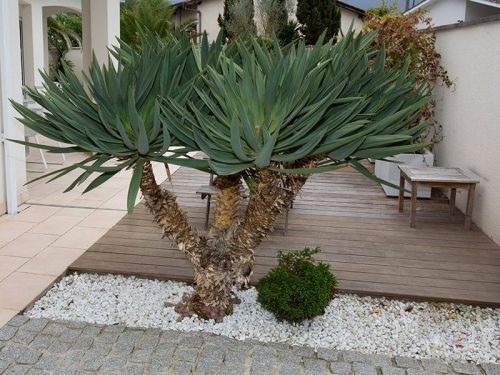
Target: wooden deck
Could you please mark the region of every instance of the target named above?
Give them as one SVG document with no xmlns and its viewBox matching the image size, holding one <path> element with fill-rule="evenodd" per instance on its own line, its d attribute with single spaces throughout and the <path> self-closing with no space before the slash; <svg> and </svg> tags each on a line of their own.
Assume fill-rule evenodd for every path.
<svg viewBox="0 0 500 375">
<path fill-rule="evenodd" d="M 322 251 L 316 258 L 330 264 L 339 281 L 339 290 L 366 295 L 378 295 L 415 299 L 452 301 L 494 306 L 500 306 L 500 248 L 475 227 L 473 231 L 463 231 L 463 215 L 448 216 L 447 199 L 419 200 L 416 228 L 410 229 L 408 219 L 409 201 L 405 202 L 405 213 L 398 213 L 397 199 L 386 198 L 380 186 L 359 174 L 346 171 L 337 171 L 312 177 L 305 186 L 290 213 L 288 235 L 283 235 L 283 219 L 278 221 L 275 232 L 260 246 L 257 252 L 254 282 L 276 264 L 276 250 L 320 246 Z M 144 206 L 139 204 L 133 214 L 126 216 L 71 265 L 70 271 L 108 273 L 118 273 L 143 277 L 192 281 L 191 265 L 169 240 L 161 239 L 159 230 Z M 174 189 L 192 221 L 201 230 L 203 226 L 205 203 L 195 193 L 200 185 L 207 184 L 208 175 L 181 167 L 173 176 Z"/>
</svg>

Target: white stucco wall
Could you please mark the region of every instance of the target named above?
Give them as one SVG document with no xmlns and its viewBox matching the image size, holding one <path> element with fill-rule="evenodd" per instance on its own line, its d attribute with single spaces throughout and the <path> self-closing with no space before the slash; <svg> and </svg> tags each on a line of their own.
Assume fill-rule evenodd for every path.
<svg viewBox="0 0 500 375">
<path fill-rule="evenodd" d="M 217 21 L 218 15 L 223 13 L 223 8 L 224 2 L 219 0 L 203 0 L 201 4 L 198 6 L 198 10 L 201 11 L 202 17 L 201 22 L 201 26 L 202 30 L 206 31 L 208 35 L 209 40 L 214 40 L 217 36 L 220 29 Z M 196 12 L 191 15 L 194 18 L 196 18 Z"/>
<path fill-rule="evenodd" d="M 83 81 L 83 49 L 81 48 L 72 48 L 66 55 L 66 59 L 67 59 L 73 63 L 73 70 L 76 75 L 80 81 Z"/>
<path fill-rule="evenodd" d="M 430 5 L 425 7 L 426 15 L 432 18 L 434 26 L 438 26 L 452 24 L 465 20 L 466 8 L 467 0 L 441 0 L 437 1 L 433 1 Z"/>
<path fill-rule="evenodd" d="M 437 112 L 437 119 L 443 126 L 445 139 L 436 147 L 437 165 L 467 168 L 479 176 L 481 182 L 477 189 L 473 215 L 473 221 L 489 236 L 500 245 L 500 107 L 499 103 L 500 83 L 500 20 L 490 22 L 437 31 L 437 46 L 442 58 L 442 63 L 456 84 L 456 88 L 451 91 L 444 89 L 436 90 L 439 101 Z M 457 205 L 463 211 L 465 207 L 466 192 L 460 190 L 457 195 Z"/>
<path fill-rule="evenodd" d="M 491 16 L 498 14 L 500 14 L 500 7 L 491 6 L 470 1 L 468 1 L 466 8 L 466 16 L 465 21 L 469 21 Z"/>
<path fill-rule="evenodd" d="M 8 139 L 24 139 L 24 129 L 15 119 L 16 113 L 10 103 L 9 98 L 21 103 L 23 99 L 21 87 L 22 79 L 19 22 L 20 13 L 17 2 L 1 2 L 0 7 L 0 33 L 3 37 L 0 43 L 0 132 Z M 25 148 L 20 145 L 4 142 L 0 147 L 0 214 L 5 213 L 7 205 L 8 186 L 12 186 L 11 192 L 13 197 L 17 196 L 17 202 L 10 201 L 18 204 L 26 198 L 26 189 L 23 185 L 26 181 Z M 8 185 L 6 181 L 7 165 L 12 172 L 13 184 Z M 8 155 L 4 155 L 6 147 Z M 13 209 L 15 210 L 15 203 Z"/>
<path fill-rule="evenodd" d="M 356 30 L 361 30 L 362 26 L 362 20 L 357 13 L 354 12 L 343 8 L 341 8 L 341 29 L 344 34 L 348 31 L 351 24 L 353 25 L 353 29 Z"/>
<path fill-rule="evenodd" d="M 4 143 L 0 141 L 0 215 L 6 212 L 6 189 L 5 168 L 5 164 L 4 160 L 5 154 L 4 147 Z M 0 106 L 0 133 L 3 133 L 3 123 L 2 106 Z M 2 99 L 2 94 L 1 90 L 2 84 L 1 80 L 2 78 L 0 73 L 0 102 Z M 1 65 L 0 68 L 1 70 Z"/>
</svg>

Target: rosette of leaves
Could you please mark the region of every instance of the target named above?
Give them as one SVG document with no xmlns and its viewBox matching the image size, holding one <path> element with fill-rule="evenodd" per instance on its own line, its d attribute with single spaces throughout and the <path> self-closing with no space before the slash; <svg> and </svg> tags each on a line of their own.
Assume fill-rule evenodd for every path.
<svg viewBox="0 0 500 375">
<path fill-rule="evenodd" d="M 309 50 L 303 42 L 282 49 L 276 39 L 272 48 L 264 49 L 255 41 L 238 41 L 222 46 L 221 37 L 211 45 L 205 40 L 197 47 L 185 35 L 173 36 L 164 41 L 146 34 L 137 51 L 123 43 L 113 53 L 118 65 L 100 66 L 94 61 L 84 87 L 69 70 L 60 75 L 61 90 L 46 79 L 44 92 L 30 89 L 29 94 L 45 109 L 42 117 L 16 103 L 22 123 L 49 138 L 74 145 L 67 147 L 40 146 L 52 152 L 90 151 L 94 153 L 85 160 L 52 173 L 52 178 L 58 178 L 79 167 L 84 171 L 68 189 L 82 183 L 93 173 L 99 174 L 87 187 L 86 192 L 103 183 L 121 170 L 133 167 L 127 206 L 132 209 L 139 188 L 162 233 L 173 240 L 193 264 L 195 288 L 175 309 L 183 315 L 193 314 L 218 321 L 231 312 L 237 300 L 232 291 L 234 284 L 247 284 L 253 272 L 254 250 L 272 230 L 276 218 L 289 207 L 311 173 L 326 172 L 349 165 L 370 176 L 360 161 L 366 158 L 384 158 L 398 153 L 417 150 L 425 146 L 411 142 L 427 125 L 410 126 L 430 96 L 424 85 L 415 90 L 415 79 L 406 69 L 392 69 L 385 67 L 385 50 L 375 51 L 371 46 L 376 33 L 358 34 L 351 32 L 334 45 L 321 39 Z M 191 225 L 172 192 L 157 184 L 151 165 L 153 161 L 176 164 L 215 173 L 215 212 L 212 226 L 208 233 L 202 233 Z M 251 189 L 246 208 L 242 211 L 243 191 L 242 180 L 246 180 Z M 207 160 L 193 159 L 188 153 L 203 150 Z"/>
<path fill-rule="evenodd" d="M 363 173 L 368 173 L 359 161 L 366 158 L 381 159 L 398 153 L 419 150 L 426 144 L 410 144 L 427 126 L 424 122 L 412 128 L 419 110 L 429 101 L 429 92 L 423 84 L 415 91 L 415 77 L 408 74 L 408 64 L 401 69 L 385 69 L 385 51 L 376 52 L 369 47 L 377 33 L 369 33 L 355 36 L 351 31 L 344 39 L 334 45 L 323 45 L 322 39 L 309 51 L 303 42 L 284 51 L 276 41 L 273 49 L 264 49 L 255 40 L 250 48 L 244 43 L 236 44 L 241 64 L 234 64 L 234 57 L 220 56 L 217 69 L 209 65 L 203 78 L 205 89 L 194 88 L 196 95 L 185 106 L 172 97 L 167 100 L 163 108 L 174 135 L 183 138 L 182 142 L 191 147 L 200 148 L 209 158 L 210 168 L 218 175 L 231 175 L 243 172 L 251 174 L 265 169 L 275 172 L 294 174 L 307 174 L 327 171 L 350 165 Z M 303 161 L 320 160 L 310 166 L 298 167 Z"/>
<path fill-rule="evenodd" d="M 138 51 L 124 43 L 112 52 L 117 65 L 110 59 L 107 65 L 100 66 L 94 57 L 89 73 L 85 77 L 85 85 L 80 82 L 70 68 L 66 68 L 58 77 L 59 88 L 45 74 L 43 89 L 25 88 L 28 95 L 45 110 L 43 114 L 36 113 L 18 103 L 12 103 L 21 115 L 20 122 L 37 133 L 62 143 L 73 145 L 68 147 L 44 146 L 22 141 L 16 142 L 35 147 L 39 147 L 54 153 L 91 152 L 91 156 L 80 162 L 39 177 L 44 178 L 50 175 L 52 181 L 80 167 L 84 171 L 65 191 L 70 190 L 86 181 L 92 174 L 98 174 L 84 190 L 84 194 L 99 186 L 122 170 L 135 167 L 128 195 L 128 210 L 131 211 L 139 188 L 144 162 L 153 161 L 184 165 L 207 170 L 206 162 L 187 158 L 186 154 L 193 150 L 171 136 L 164 118 L 160 116 L 161 97 L 171 96 L 180 101 L 189 93 L 189 87 L 197 78 L 202 66 L 208 62 L 210 52 L 206 37 L 200 53 L 193 54 L 193 46 L 188 37 L 180 34 L 162 40 L 154 36 L 143 36 L 144 46 Z M 177 146 L 171 157 L 164 156 L 173 146 Z M 220 48 L 220 44 L 213 44 L 214 49 Z"/>
</svg>

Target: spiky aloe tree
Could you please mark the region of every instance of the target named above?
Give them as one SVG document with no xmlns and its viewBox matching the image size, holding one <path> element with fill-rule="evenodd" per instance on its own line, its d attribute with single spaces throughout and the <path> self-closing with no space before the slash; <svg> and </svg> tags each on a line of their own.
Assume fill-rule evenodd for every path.
<svg viewBox="0 0 500 375">
<path fill-rule="evenodd" d="M 349 165 L 368 175 L 360 160 L 367 158 L 382 158 L 402 152 L 418 150 L 425 145 L 409 143 L 425 128 L 425 124 L 414 125 L 419 108 L 428 100 L 426 88 L 414 91 L 414 78 L 405 71 L 384 68 L 385 52 L 374 52 L 369 47 L 375 34 L 349 34 L 334 46 L 321 40 L 310 50 L 302 44 L 281 50 L 276 42 L 271 51 L 262 49 L 258 43 L 238 43 L 224 47 L 217 43 L 210 48 L 206 42 L 198 49 L 185 41 L 172 38 L 168 43 L 144 42 L 140 54 L 124 45 L 114 53 L 120 62 L 118 68 L 101 68 L 94 62 L 85 90 L 70 71 L 61 77 L 62 91 L 46 81 L 47 92 L 30 91 L 30 95 L 46 110 L 44 118 L 16 104 L 25 125 L 50 138 L 75 145 L 65 149 L 43 146 L 53 152 L 92 151 L 93 157 L 54 173 L 56 178 L 76 168 L 85 170 L 70 188 L 82 182 L 94 171 L 100 175 L 88 185 L 86 191 L 96 187 L 124 168 L 134 168 L 129 190 L 129 211 L 139 189 L 164 235 L 172 239 L 193 264 L 195 275 L 195 292 L 184 297 L 176 310 L 184 315 L 195 314 L 219 321 L 232 310 L 236 301 L 231 288 L 236 284 L 247 283 L 252 273 L 255 249 L 272 230 L 275 220 L 292 202 L 310 174 L 329 171 Z M 156 183 L 151 161 L 179 164 L 216 174 L 216 209 L 212 228 L 205 234 L 190 225 L 172 192 Z M 246 209 L 241 213 L 243 180 L 251 189 Z M 203 151 L 209 159 L 195 160 L 187 157 L 188 151 Z M 170 150 L 174 155 L 163 156 Z"/>
</svg>

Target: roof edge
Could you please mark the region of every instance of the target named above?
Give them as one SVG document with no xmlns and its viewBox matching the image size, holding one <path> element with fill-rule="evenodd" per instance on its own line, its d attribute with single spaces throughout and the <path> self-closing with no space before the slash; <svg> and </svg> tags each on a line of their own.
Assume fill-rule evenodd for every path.
<svg viewBox="0 0 500 375">
<path fill-rule="evenodd" d="M 500 8 L 500 3 L 487 0 L 468 0 L 471 1 L 474 3 L 483 5 L 488 6 L 490 6 L 496 8 Z"/>
<path fill-rule="evenodd" d="M 468 21 L 438 26 L 434 27 L 433 31 L 439 32 L 440 31 L 453 29 L 467 27 L 485 23 L 498 22 L 500 21 L 500 14 L 495 14 L 497 15 L 488 16 Z"/>
<path fill-rule="evenodd" d="M 365 11 L 363 9 L 353 6 L 342 1 L 336 1 L 336 5 L 340 7 L 354 12 L 361 16 L 363 16 L 365 15 Z"/>
<path fill-rule="evenodd" d="M 435 2 L 437 0 L 425 0 L 411 8 L 404 12 L 403 13 L 403 14 L 407 14 L 417 10 L 424 6 L 429 5 Z"/>
</svg>

